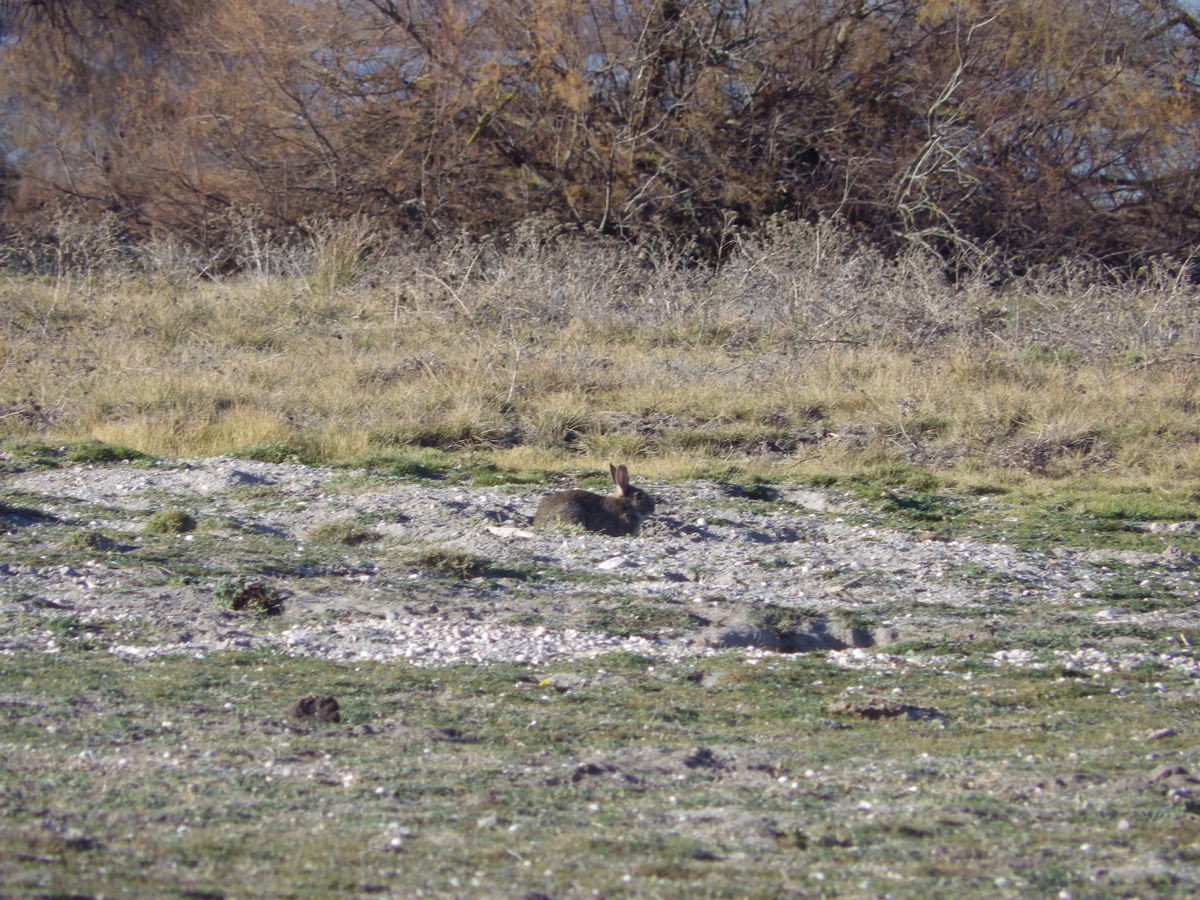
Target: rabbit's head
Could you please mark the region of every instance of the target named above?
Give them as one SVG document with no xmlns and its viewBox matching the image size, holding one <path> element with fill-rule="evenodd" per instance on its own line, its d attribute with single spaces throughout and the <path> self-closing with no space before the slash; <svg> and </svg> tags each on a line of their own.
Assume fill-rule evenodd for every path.
<svg viewBox="0 0 1200 900">
<path fill-rule="evenodd" d="M 613 496 L 621 501 L 623 506 L 633 512 L 640 519 L 654 512 L 655 508 L 655 500 L 648 494 L 639 488 L 630 485 L 627 467 L 623 464 L 614 467 L 610 462 L 610 472 L 617 490 Z"/>
</svg>

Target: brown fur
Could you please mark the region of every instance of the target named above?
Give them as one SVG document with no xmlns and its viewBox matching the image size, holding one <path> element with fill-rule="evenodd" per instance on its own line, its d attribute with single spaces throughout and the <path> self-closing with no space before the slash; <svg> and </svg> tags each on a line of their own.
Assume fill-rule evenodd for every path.
<svg viewBox="0 0 1200 900">
<path fill-rule="evenodd" d="M 610 465 L 610 473 L 616 486 L 615 494 L 605 497 L 586 490 L 571 490 L 552 493 L 543 498 L 534 517 L 534 524 L 540 526 L 559 524 L 580 526 L 587 530 L 613 536 L 635 536 L 639 534 L 643 519 L 655 510 L 654 499 L 638 488 L 629 486 L 627 469 L 624 464 L 617 466 Z"/>
</svg>

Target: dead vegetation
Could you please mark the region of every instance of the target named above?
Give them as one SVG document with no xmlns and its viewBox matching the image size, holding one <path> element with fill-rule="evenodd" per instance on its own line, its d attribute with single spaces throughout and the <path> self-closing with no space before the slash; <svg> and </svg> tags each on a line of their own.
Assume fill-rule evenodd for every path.
<svg viewBox="0 0 1200 900">
<path fill-rule="evenodd" d="M 470 230 L 494 234 L 534 215 L 710 260 L 729 258 L 738 228 L 760 229 L 776 215 L 809 220 L 838 215 L 878 245 L 923 248 L 967 269 L 989 253 L 1036 263 L 1083 255 L 1137 266 L 1153 253 L 1186 256 L 1197 246 L 1197 17 L 1181 0 L 1109 0 L 991 3 L 908 0 L 874 3 L 806 0 L 694 3 L 660 0 L 404 4 L 379 0 L 323 4 L 235 0 L 47 0 L 0 6 L 0 88 L 8 204 L 17 224 L 36 227 L 41 213 L 59 203 L 90 215 L 109 210 L 121 232 L 212 250 L 216 271 L 259 271 L 263 244 L 248 239 L 247 224 L 307 240 L 333 220 L 346 229 L 328 252 L 322 285 L 335 285 L 377 227 L 402 229 L 413 241 Z M 79 253 L 70 241 L 57 245 L 55 257 Z"/>
<path fill-rule="evenodd" d="M 783 226 L 741 242 L 728 263 L 716 269 L 630 255 L 625 245 L 530 224 L 505 241 L 452 241 L 430 250 L 376 238 L 377 251 L 346 260 L 328 246 L 344 239 L 338 227 L 307 249 L 262 246 L 263 275 L 206 280 L 177 267 L 120 266 L 95 234 L 96 267 L 62 268 L 51 277 L 11 274 L 0 279 L 0 435 L 21 440 L 87 440 L 159 455 L 247 454 L 264 460 L 381 461 L 421 448 L 479 451 L 507 469 L 560 469 L 581 458 L 634 460 L 653 477 L 733 464 L 764 473 L 821 473 L 903 462 L 932 470 L 1055 477 L 1095 473 L 1171 481 L 1192 476 L 1200 458 L 1197 291 L 1186 268 L 1159 264 L 1118 285 L 1081 266 L 1045 271 L 997 288 L 981 277 L 949 283 L 931 256 L 883 258 L 828 224 Z"/>
</svg>

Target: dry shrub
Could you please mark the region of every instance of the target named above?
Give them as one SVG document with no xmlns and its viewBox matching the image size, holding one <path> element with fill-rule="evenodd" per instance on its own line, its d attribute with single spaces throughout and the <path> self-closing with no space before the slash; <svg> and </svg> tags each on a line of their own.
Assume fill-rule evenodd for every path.
<svg viewBox="0 0 1200 900">
<path fill-rule="evenodd" d="M 57 199 L 88 215 L 115 210 L 130 231 L 172 235 L 217 257 L 246 237 L 274 231 L 278 245 L 304 249 L 307 222 L 367 217 L 416 237 L 501 232 L 536 214 L 644 243 L 690 261 L 727 259 L 737 249 L 737 227 L 760 228 L 777 215 L 808 219 L 839 215 L 894 256 L 911 247 L 937 254 L 958 271 L 979 265 L 994 248 L 1008 258 L 1045 261 L 1083 254 L 1135 264 L 1149 252 L 1186 254 L 1198 244 L 1194 76 L 1200 51 L 1192 16 L 1181 3 L 1119 0 L 970 3 L 905 0 L 876 4 L 794 0 L 691 4 L 658 0 L 546 0 L 540 3 L 296 3 L 289 0 L 158 0 L 154 3 L 48 1 L 3 5 L 2 89 L 12 204 L 27 217 Z M 259 274 L 296 274 L 289 256 L 264 257 L 261 243 L 246 242 L 222 261 Z M 351 234 L 346 256 L 320 262 L 321 281 L 341 278 L 357 244 Z M 252 235 L 227 215 L 242 210 Z"/>
</svg>

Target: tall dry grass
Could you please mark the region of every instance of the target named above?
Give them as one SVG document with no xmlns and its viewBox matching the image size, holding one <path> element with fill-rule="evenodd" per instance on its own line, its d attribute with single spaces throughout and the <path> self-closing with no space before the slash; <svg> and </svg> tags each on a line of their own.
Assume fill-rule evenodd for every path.
<svg viewBox="0 0 1200 900">
<path fill-rule="evenodd" d="M 322 461 L 364 459 L 418 446 L 483 449 L 509 464 L 558 467 L 578 458 L 633 458 L 645 472 L 678 473 L 719 460 L 766 472 L 839 470 L 901 461 L 936 469 L 1054 476 L 1100 471 L 1167 479 L 1196 478 L 1200 462 L 1200 295 L 1185 271 L 1160 264 L 1135 283 L 1115 284 L 1080 266 L 1035 274 L 996 289 L 983 278 L 949 285 L 933 261 L 916 256 L 891 261 L 864 249 L 832 224 L 779 226 L 742 244 L 732 261 L 717 271 L 532 224 L 505 241 L 467 241 L 417 249 L 345 223 L 320 225 L 300 243 L 273 244 L 272 236 L 248 234 L 239 253 L 240 276 L 211 277 L 220 261 L 194 259 L 175 247 L 128 248 L 90 232 L 72 254 L 8 248 L 9 269 L 0 279 L 0 436 L 63 441 L 91 437 L 157 454 L 275 453 Z"/>
</svg>

